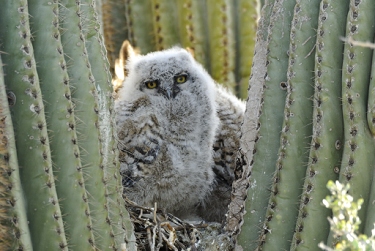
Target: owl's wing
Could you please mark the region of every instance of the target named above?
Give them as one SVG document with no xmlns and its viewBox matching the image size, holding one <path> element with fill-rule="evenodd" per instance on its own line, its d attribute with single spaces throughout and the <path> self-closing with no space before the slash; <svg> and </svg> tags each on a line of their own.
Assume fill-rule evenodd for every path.
<svg viewBox="0 0 375 251">
<path fill-rule="evenodd" d="M 245 103 L 236 98 L 236 97 L 221 87 L 217 87 L 217 92 L 216 100 L 217 108 L 217 114 L 220 120 L 220 124 L 216 134 L 216 139 L 213 146 L 214 152 L 214 160 L 215 164 L 213 169 L 220 182 L 225 182 L 230 185 L 231 185 L 234 179 L 234 170 L 236 166 L 236 159 L 238 155 L 238 151 L 240 146 L 240 130 L 245 109 Z"/>
<path fill-rule="evenodd" d="M 153 163 L 157 157 L 160 151 L 162 143 L 162 135 L 160 126 L 156 115 L 151 113 L 147 108 L 149 104 L 144 100 L 137 100 L 137 101 L 124 105 L 120 115 L 123 119 L 117 120 L 118 128 L 118 148 L 120 152 L 119 157 L 121 165 L 121 170 L 120 170 L 124 177 L 123 182 L 126 187 L 132 186 L 137 179 L 147 172 L 146 166 Z"/>
</svg>

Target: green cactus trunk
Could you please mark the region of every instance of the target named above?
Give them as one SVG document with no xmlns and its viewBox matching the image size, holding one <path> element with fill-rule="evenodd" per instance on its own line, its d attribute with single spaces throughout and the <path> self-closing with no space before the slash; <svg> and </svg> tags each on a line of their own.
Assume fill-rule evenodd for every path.
<svg viewBox="0 0 375 251">
<path fill-rule="evenodd" d="M 342 83 L 342 97 L 345 139 L 339 179 L 341 183 L 350 183 L 350 188 L 349 192 L 353 197 L 355 201 L 361 198 L 365 199 L 362 207 L 366 209 L 360 210 L 358 214 L 362 222 L 359 232 L 363 232 L 366 221 L 366 210 L 370 202 L 369 199 L 370 188 L 373 181 L 373 175 L 375 163 L 375 142 L 369 129 L 367 121 L 367 101 L 371 71 L 372 49 L 356 46 L 346 42 L 344 52 Z M 367 0 L 358 1 L 352 0 L 347 18 L 346 36 L 359 41 L 373 41 L 375 30 L 374 24 L 375 20 L 375 2 Z M 332 234 L 330 234 L 328 244 L 334 242 Z"/>
<path fill-rule="evenodd" d="M 257 11 L 258 4 L 256 0 L 236 0 L 234 9 L 233 13 L 235 24 L 237 37 L 236 38 L 236 50 L 235 48 L 236 56 L 235 54 L 236 62 L 235 72 L 236 80 L 236 92 L 240 98 L 245 99 L 247 98 L 247 90 L 250 72 L 252 64 L 252 59 L 254 52 L 256 32 L 256 24 L 258 16 L 258 9 Z"/>
<path fill-rule="evenodd" d="M 294 236 L 292 244 L 292 249 L 307 250 L 311 247 L 317 247 L 320 242 L 325 241 L 330 229 L 329 223 L 326 219 L 331 215 L 331 211 L 321 206 L 322 201 L 328 194 L 327 190 L 323 189 L 329 180 L 337 180 L 338 176 L 342 154 L 343 134 L 343 120 L 340 112 L 341 106 L 340 100 L 341 96 L 341 81 L 342 53 L 344 45 L 339 38 L 344 36 L 346 15 L 349 5 L 349 1 L 329 1 L 325 0 L 320 3 L 319 23 L 317 33 L 317 37 L 315 59 L 315 89 L 314 100 L 313 131 L 308 166 L 304 185 L 300 203 L 300 207 Z"/>
<path fill-rule="evenodd" d="M 65 50 L 69 45 L 65 37 L 72 38 L 74 33 L 72 26 L 78 28 L 79 19 L 76 14 L 78 11 L 75 1 L 68 3 L 64 3 L 65 8 L 60 11 L 57 3 L 50 5 L 45 4 L 46 8 L 42 15 L 37 12 L 42 8 L 43 2 L 35 3 L 34 8 L 30 8 L 31 13 L 34 17 L 32 27 L 36 34 L 33 44 L 35 52 L 35 58 L 39 66 L 38 71 L 41 82 L 41 89 L 44 99 L 48 104 L 45 109 L 48 128 L 49 130 L 49 137 L 53 139 L 50 143 L 51 150 L 55 153 L 52 157 L 55 172 L 58 174 L 56 183 L 58 195 L 61 200 L 61 205 L 63 209 L 63 218 L 67 230 L 68 242 L 70 246 L 83 248 L 86 250 L 93 249 L 94 245 L 94 239 L 92 229 L 92 223 L 85 185 L 80 157 L 80 151 L 77 141 L 76 124 L 73 105 L 71 99 L 71 95 L 69 79 L 67 68 L 68 67 L 63 54 L 69 52 Z M 66 29 L 61 38 L 61 43 L 59 29 Z M 64 18 L 64 26 L 59 27 L 59 21 Z M 81 45 L 73 48 L 83 48 L 84 44 L 80 41 Z M 61 67 L 49 67 L 55 65 Z M 62 43 L 66 44 L 64 49 Z"/>
<path fill-rule="evenodd" d="M 140 52 L 144 54 L 155 50 L 155 42 L 154 38 L 153 25 L 152 6 L 150 0 L 126 0 L 125 3 L 127 20 L 127 24 L 129 31 L 129 39 L 133 46 L 139 48 Z M 137 18 L 141 16 L 143 18 Z"/>
<path fill-rule="evenodd" d="M 234 47 L 234 32 L 233 34 L 234 27 L 232 13 L 230 1 L 226 0 L 215 1 L 213 0 L 207 0 L 207 14 L 209 31 L 208 32 L 208 37 L 210 52 L 210 72 L 213 78 L 227 87 L 234 91 L 235 85 L 234 68 L 235 62 L 234 58 L 235 54 Z"/>
<path fill-rule="evenodd" d="M 247 250 L 313 250 L 318 249 L 318 243 L 327 240 L 330 245 L 333 241 L 327 218 L 331 213 L 320 204 L 329 191 L 325 187 L 328 181 L 338 179 L 351 185 L 350 193 L 355 199 L 363 198 L 365 202 L 360 213 L 362 224 L 360 231 L 370 236 L 374 221 L 374 168 L 375 158 L 374 140 L 372 132 L 373 82 L 370 78 L 373 50 L 352 44 L 340 41 L 340 36 L 363 42 L 374 40 L 374 2 L 362 0 L 340 1 L 323 0 L 321 1 L 297 1 L 293 21 L 286 21 L 287 10 L 282 10 L 284 25 L 280 22 L 272 22 L 275 12 L 270 17 L 268 47 L 266 59 L 267 69 L 258 124 L 260 128 L 252 150 L 254 154 L 250 161 L 251 175 L 242 228 L 237 243 Z M 277 108 L 273 107 L 282 96 L 282 92 L 267 96 L 271 91 L 271 81 L 277 81 L 288 88 L 288 94 L 285 104 L 285 117 L 280 138 L 277 134 L 280 123 L 272 124 L 275 116 L 265 116 Z M 259 230 L 259 219 L 264 219 L 261 199 L 266 200 L 269 193 L 261 190 L 266 190 L 271 182 L 266 180 L 266 175 L 274 170 L 273 166 L 266 163 L 276 156 L 272 153 L 275 142 L 280 142 L 281 147 L 271 190 L 271 196 L 265 218 L 267 223 Z M 282 62 L 280 56 L 271 56 L 274 48 L 281 55 L 288 53 L 289 67 L 287 72 L 280 67 L 271 68 L 275 62 Z M 288 24 L 292 24 L 289 52 L 286 46 L 278 48 L 282 43 L 283 36 L 273 30 L 285 32 Z M 266 1 L 262 13 L 262 20 L 267 20 L 267 9 L 270 3 Z M 252 69 L 259 69 L 263 64 L 262 59 L 257 59 Z M 243 128 L 244 138 L 253 133 L 248 131 L 246 119 Z M 288 81 L 286 85 L 280 80 L 284 74 L 288 74 Z M 284 5 L 287 1 L 277 1 L 272 8 Z M 278 44 L 271 46 L 273 35 Z M 244 142 L 242 149 L 246 148 L 249 142 Z M 254 238 L 260 231 L 258 242 Z M 254 112 L 247 111 L 249 118 Z M 257 44 L 265 42 L 257 39 Z M 307 141 L 312 134 L 311 143 Z M 267 139 L 275 135 L 272 141 Z M 271 156 L 262 156 L 263 152 Z M 234 191 L 233 195 L 237 195 L 239 191 Z M 253 94 L 250 87 L 249 95 Z M 260 183 L 264 189 L 259 188 Z M 307 170 L 303 171 L 306 164 Z"/>
<path fill-rule="evenodd" d="M 112 227 L 117 247 L 126 240 L 130 249 L 135 249 L 135 238 L 132 224 L 131 224 L 129 215 L 122 199 L 122 182 L 121 177 L 118 172 L 119 168 L 118 154 L 114 116 L 112 95 L 113 89 L 112 90 L 111 76 L 109 70 L 109 63 L 106 56 L 106 51 L 101 34 L 96 32 L 99 26 L 97 14 L 94 7 L 85 10 L 88 15 L 89 20 L 96 20 L 95 26 L 87 26 L 84 33 L 87 43 L 88 59 L 90 63 L 95 82 L 97 93 L 99 109 L 99 120 L 98 124 L 100 133 L 101 151 L 100 151 L 103 156 L 104 175 L 107 200 L 107 207 L 109 211 L 109 223 Z"/>
<path fill-rule="evenodd" d="M 136 250 L 133 228 L 122 198 L 121 180 L 118 173 L 118 154 L 114 136 L 115 132 L 113 123 L 111 77 L 103 43 L 93 1 L 85 2 L 67 0 L 49 2 L 42 0 L 6 1 L 0 11 L 0 49 L 5 52 L 3 56 L 4 64 L 4 74 L 0 70 L 0 86 L 1 100 L 9 101 L 11 113 L 2 121 L 9 147 L 0 152 L 7 158 L 2 168 L 1 185 L 11 184 L 12 190 L 4 195 L 11 203 L 5 211 L 9 218 L 0 219 L 4 226 L 12 222 L 11 229 L 0 244 L 5 244 L 3 250 L 102 250 L 126 248 L 128 250 Z M 1 109 L 6 115 L 6 103 L 2 102 Z M 16 146 L 12 143 L 13 127 L 15 134 Z M 18 177 L 17 159 L 20 167 L 20 183 Z M 8 100 L 4 98 L 5 93 L 4 82 L 8 93 Z M 30 30 L 29 17 L 32 21 Z M 12 127 L 9 118 L 14 122 Z M 32 33 L 34 38 L 30 39 Z"/>
<path fill-rule="evenodd" d="M 267 75 L 264 79 L 263 106 L 262 112 L 259 119 L 260 127 L 257 135 L 256 142 L 257 146 L 251 163 L 252 169 L 250 180 L 250 188 L 247 196 L 252 199 L 252 203 L 246 205 L 246 211 L 250 212 L 244 216 L 244 225 L 242 229 L 247 228 L 247 232 L 241 232 L 239 239 L 239 243 L 252 243 L 251 249 L 255 249 L 260 232 L 261 225 L 265 219 L 264 209 L 267 208 L 270 195 L 269 186 L 271 185 L 277 159 L 277 153 L 280 145 L 279 141 L 282 128 L 283 114 L 286 92 L 284 86 L 287 80 L 286 72 L 288 65 L 288 57 L 280 47 L 288 48 L 290 39 L 289 35 L 293 9 L 295 4 L 295 0 L 290 1 L 276 2 L 272 8 L 272 14 L 270 18 L 270 28 L 268 31 L 268 50 L 266 62 L 267 68 Z M 284 12 L 289 10 L 290 15 L 283 15 Z"/>
<path fill-rule="evenodd" d="M 4 70 L 6 87 L 10 93 L 12 102 L 11 110 L 16 142 L 21 181 L 25 194 L 27 209 L 27 213 L 33 248 L 37 250 L 67 250 L 67 244 L 58 197 L 56 191 L 54 174 L 52 168 L 51 154 L 45 116 L 44 104 L 42 99 L 33 48 L 30 40 L 29 15 L 27 6 L 33 9 L 34 3 L 23 1 L 7 1 L 6 6 L 2 6 L 0 35 L 1 39 L 1 50 L 7 52 L 3 57 L 5 65 Z"/>
<path fill-rule="evenodd" d="M 8 99 L 5 87 L 4 74 L 2 69 L 3 65 L 0 57 L 0 142 L 0 224 L 0 250 L 32 250 L 30 235 L 26 215 L 24 196 L 21 186 L 21 184 L 14 135 L 10 111 L 8 105 Z"/>
</svg>

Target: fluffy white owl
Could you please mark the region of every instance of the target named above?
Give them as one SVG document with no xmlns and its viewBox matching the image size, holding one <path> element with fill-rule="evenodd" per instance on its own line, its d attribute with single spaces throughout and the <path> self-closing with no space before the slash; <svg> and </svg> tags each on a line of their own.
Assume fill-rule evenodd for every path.
<svg viewBox="0 0 375 251">
<path fill-rule="evenodd" d="M 217 86 L 207 72 L 193 58 L 185 49 L 174 48 L 163 51 L 150 53 L 146 55 L 129 55 L 125 71 L 127 76 L 120 86 L 115 101 L 116 121 L 120 151 L 121 173 L 123 177 L 124 193 L 131 200 L 141 205 L 152 207 L 157 201 L 158 207 L 185 219 L 192 219 L 197 216 L 205 220 L 222 221 L 230 199 L 231 183 L 233 179 L 234 160 L 238 149 L 239 130 L 244 110 L 244 104 Z M 232 119 L 230 126 L 224 124 L 228 119 Z M 235 116 L 236 125 L 232 124 Z"/>
</svg>

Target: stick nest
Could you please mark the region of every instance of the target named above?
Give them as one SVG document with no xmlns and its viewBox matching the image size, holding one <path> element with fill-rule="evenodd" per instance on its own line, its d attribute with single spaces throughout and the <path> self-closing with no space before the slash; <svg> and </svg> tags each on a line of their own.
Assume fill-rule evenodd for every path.
<svg viewBox="0 0 375 251">
<path fill-rule="evenodd" d="M 126 198 L 125 199 L 126 207 L 129 212 L 131 220 L 134 226 L 134 230 L 137 242 L 138 250 L 143 251 L 174 250 L 189 250 L 193 251 L 210 250 L 225 250 L 227 251 L 233 249 L 233 245 L 228 235 L 223 232 L 223 227 L 220 223 L 192 222 L 184 221 L 169 213 L 157 208 L 156 203 L 154 208 L 151 208 L 140 206 Z"/>
</svg>

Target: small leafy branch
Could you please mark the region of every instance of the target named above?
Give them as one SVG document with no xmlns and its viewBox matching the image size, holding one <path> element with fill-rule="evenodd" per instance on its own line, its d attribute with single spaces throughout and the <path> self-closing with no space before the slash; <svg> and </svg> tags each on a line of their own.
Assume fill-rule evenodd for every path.
<svg viewBox="0 0 375 251">
<path fill-rule="evenodd" d="M 350 186 L 349 184 L 344 185 L 337 181 L 335 183 L 332 181 L 328 181 L 327 188 L 331 191 L 332 195 L 323 200 L 323 204 L 328 208 L 332 208 L 333 217 L 328 219 L 330 223 L 335 239 L 337 238 L 340 240 L 333 249 L 321 243 L 318 246 L 324 250 L 331 251 L 338 251 L 351 250 L 355 251 L 370 250 L 375 250 L 375 229 L 373 229 L 371 237 L 361 234 L 358 235 L 358 229 L 361 222 L 358 216 L 358 212 L 361 208 L 364 199 L 360 199 L 356 202 L 353 201 L 353 197 L 348 194 Z"/>
</svg>

